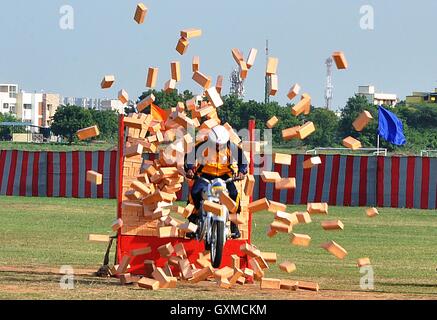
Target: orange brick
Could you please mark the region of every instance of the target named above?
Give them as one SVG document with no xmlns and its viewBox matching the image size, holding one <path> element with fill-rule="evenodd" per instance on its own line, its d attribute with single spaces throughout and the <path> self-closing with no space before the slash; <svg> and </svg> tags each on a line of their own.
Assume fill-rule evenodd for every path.
<svg viewBox="0 0 437 320">
<path fill-rule="evenodd" d="M 146 260 L 144 261 L 145 275 L 147 277 L 152 277 L 152 273 L 156 270 L 156 266 L 154 261 L 152 260 Z"/>
<path fill-rule="evenodd" d="M 198 272 L 196 272 L 193 276 L 193 278 L 189 280 L 189 283 L 199 283 L 197 282 L 208 280 L 206 279 L 214 274 L 214 271 L 212 267 L 210 266 L 206 266 L 208 267 L 205 267 Z"/>
<path fill-rule="evenodd" d="M 127 104 L 129 100 L 129 96 L 127 92 L 123 89 L 119 91 L 118 96 L 119 101 L 123 104 Z"/>
<path fill-rule="evenodd" d="M 219 75 L 217 78 L 215 87 L 217 91 L 220 95 L 222 90 L 223 84 L 223 79 L 224 79 L 222 75 Z"/>
<path fill-rule="evenodd" d="M 218 216 L 222 216 L 224 212 L 223 207 L 223 205 L 219 204 L 206 200 L 203 204 L 203 209 L 206 211 L 213 213 L 213 214 Z"/>
<path fill-rule="evenodd" d="M 181 73 L 180 62 L 178 61 L 172 61 L 171 64 L 171 79 L 172 79 L 178 82 L 181 80 Z"/>
<path fill-rule="evenodd" d="M 301 89 L 301 88 L 299 84 L 294 84 L 289 91 L 287 95 L 287 97 L 291 100 L 295 98 L 299 93 Z"/>
<path fill-rule="evenodd" d="M 206 95 L 208 99 L 215 108 L 217 108 L 223 105 L 223 101 L 220 95 L 215 87 L 212 87 L 206 90 Z"/>
<path fill-rule="evenodd" d="M 214 276 L 219 279 L 222 278 L 224 278 L 229 279 L 234 273 L 234 269 L 227 266 L 226 267 L 219 269 L 218 270 L 214 272 Z"/>
<path fill-rule="evenodd" d="M 268 211 L 274 213 L 276 213 L 278 211 L 286 211 L 287 207 L 286 204 L 281 203 L 279 202 L 273 201 L 269 201 L 269 206 Z"/>
<path fill-rule="evenodd" d="M 297 220 L 298 218 L 299 223 L 303 224 L 307 224 L 312 222 L 312 220 L 310 214 L 307 212 L 297 212 L 296 214 Z"/>
<path fill-rule="evenodd" d="M 147 8 L 143 3 L 139 3 L 136 8 L 134 19 L 138 24 L 140 24 L 144 23 L 147 13 L 148 9 Z"/>
<path fill-rule="evenodd" d="M 117 219 L 113 222 L 111 227 L 113 231 L 116 231 L 120 229 L 123 225 L 123 220 L 119 218 Z"/>
<path fill-rule="evenodd" d="M 174 249 L 171 243 L 167 243 L 167 244 L 161 246 L 157 249 L 161 257 L 166 258 L 170 257 L 174 251 Z"/>
<path fill-rule="evenodd" d="M 101 87 L 102 89 L 106 89 L 111 88 L 113 84 L 115 81 L 115 77 L 112 75 L 105 75 L 101 83 Z"/>
<path fill-rule="evenodd" d="M 365 111 L 361 113 L 357 119 L 353 122 L 353 126 L 355 129 L 355 130 L 360 132 L 360 131 L 364 130 L 364 129 L 373 118 L 369 111 L 365 110 Z"/>
<path fill-rule="evenodd" d="M 244 272 L 244 276 L 248 278 L 251 277 L 255 276 L 254 275 L 254 271 L 253 270 L 249 268 L 246 268 L 242 271 Z"/>
<path fill-rule="evenodd" d="M 186 257 L 187 259 L 187 254 L 183 243 L 179 243 L 174 246 L 174 250 L 177 256 L 178 256 L 185 259 Z"/>
<path fill-rule="evenodd" d="M 202 30 L 200 29 L 192 28 L 188 28 L 190 29 L 186 29 L 182 30 L 180 34 L 182 38 L 188 39 L 192 38 L 199 37 L 202 35 Z"/>
<path fill-rule="evenodd" d="M 250 213 L 253 213 L 261 211 L 268 210 L 269 206 L 269 200 L 268 202 L 267 198 L 263 198 L 256 201 L 250 203 L 248 207 Z"/>
<path fill-rule="evenodd" d="M 294 116 L 298 116 L 303 113 L 307 115 L 310 112 L 311 108 L 311 98 L 308 94 L 304 94 L 302 97 L 302 98 L 294 107 L 293 106 L 291 111 Z"/>
<path fill-rule="evenodd" d="M 370 259 L 367 257 L 365 258 L 359 258 L 357 261 L 357 266 L 361 268 L 361 267 L 371 265 Z"/>
<path fill-rule="evenodd" d="M 299 137 L 298 131 L 300 128 L 300 126 L 294 126 L 296 127 L 289 128 L 282 130 L 282 138 L 286 141 L 291 140 L 291 139 Z"/>
<path fill-rule="evenodd" d="M 248 69 L 247 65 L 245 61 L 241 61 L 243 62 L 240 62 L 240 78 L 243 79 L 243 80 L 247 78 L 248 73 Z"/>
<path fill-rule="evenodd" d="M 291 241 L 292 244 L 298 246 L 308 247 L 309 246 L 311 241 L 311 237 L 307 235 L 301 234 L 292 234 Z"/>
<path fill-rule="evenodd" d="M 292 214 L 285 212 L 281 211 L 277 211 L 275 215 L 275 220 L 280 221 L 288 225 L 292 225 L 291 226 L 299 224 L 299 222 L 296 213 L 292 213 Z"/>
<path fill-rule="evenodd" d="M 272 118 L 267 121 L 266 126 L 270 129 L 271 129 L 276 126 L 276 125 L 279 121 L 279 119 L 275 116 L 272 117 Z"/>
<path fill-rule="evenodd" d="M 283 272 L 291 273 L 295 271 L 296 269 L 296 267 L 294 263 L 287 261 L 285 261 L 279 265 L 280 270 L 285 271 Z"/>
<path fill-rule="evenodd" d="M 159 282 L 159 287 L 162 288 L 167 288 L 170 286 L 170 282 L 171 282 L 169 278 L 165 273 L 162 268 L 157 267 L 152 273 L 152 277 Z"/>
<path fill-rule="evenodd" d="M 273 74 L 269 75 L 269 95 L 274 97 L 279 89 L 279 82 L 278 77 L 276 74 Z"/>
<path fill-rule="evenodd" d="M 276 74 L 277 73 L 277 69 L 278 63 L 279 62 L 278 58 L 270 57 L 269 56 L 267 64 L 266 73 L 268 75 Z"/>
<path fill-rule="evenodd" d="M 274 172 L 264 171 L 261 173 L 261 177 L 263 181 L 263 182 L 268 183 L 274 183 L 281 180 L 281 177 L 279 173 L 278 172 Z"/>
<path fill-rule="evenodd" d="M 183 216 L 186 218 L 187 218 L 194 212 L 195 206 L 193 204 L 189 204 L 184 208 L 183 212 Z"/>
<path fill-rule="evenodd" d="M 347 254 L 347 251 L 342 247 L 340 245 L 333 241 L 331 241 L 321 245 L 322 249 L 323 248 L 339 259 L 341 259 L 341 260 L 345 258 Z"/>
<path fill-rule="evenodd" d="M 96 185 L 101 185 L 102 183 L 103 177 L 102 179 L 102 174 L 100 174 L 100 173 L 91 170 L 87 171 L 86 179 L 87 181 Z"/>
<path fill-rule="evenodd" d="M 274 153 L 273 156 L 273 162 L 276 164 L 290 165 L 291 163 L 292 157 L 290 154 Z"/>
<path fill-rule="evenodd" d="M 235 48 L 231 49 L 232 55 L 236 63 L 239 65 L 244 61 L 244 59 L 243 55 L 239 49 Z"/>
<path fill-rule="evenodd" d="M 281 285 L 281 280 L 279 279 L 267 278 L 263 278 L 261 279 L 260 288 L 263 289 L 270 289 L 279 290 Z"/>
<path fill-rule="evenodd" d="M 97 126 L 93 126 L 91 127 L 85 128 L 77 131 L 76 134 L 80 140 L 84 140 L 98 136 L 100 134 L 99 130 Z"/>
<path fill-rule="evenodd" d="M 165 238 L 178 237 L 178 235 L 179 235 L 176 227 L 170 226 L 165 226 L 167 227 L 162 227 L 158 228 L 158 235 L 157 233 L 158 238 Z"/>
<path fill-rule="evenodd" d="M 198 84 L 205 89 L 209 88 L 211 84 L 211 81 L 209 77 L 198 71 L 196 71 L 193 75 L 192 79 Z"/>
<path fill-rule="evenodd" d="M 148 69 L 148 73 L 146 83 L 146 87 L 150 88 L 154 88 L 156 86 L 158 75 L 159 69 L 157 68 L 152 68 L 152 67 Z"/>
<path fill-rule="evenodd" d="M 238 268 L 234 268 L 234 274 L 232 276 L 229 280 L 230 285 L 233 286 L 237 283 L 239 279 L 243 277 L 243 278 L 245 282 L 245 278 L 243 276 L 243 271 Z"/>
<path fill-rule="evenodd" d="M 128 269 L 131 258 L 130 256 L 124 255 L 117 269 L 117 274 L 121 274 L 126 273 L 127 269 Z"/>
<path fill-rule="evenodd" d="M 186 232 L 193 232 L 193 233 L 197 231 L 198 226 L 197 225 L 190 222 L 186 222 L 186 223 L 180 225 L 179 228 L 181 231 Z"/>
<path fill-rule="evenodd" d="M 323 221 L 322 220 L 321 225 L 324 230 L 344 230 L 344 224 L 339 220 L 334 220 L 330 221 Z"/>
<path fill-rule="evenodd" d="M 296 291 L 298 288 L 298 281 L 290 280 L 281 280 L 281 289 L 288 290 Z"/>
<path fill-rule="evenodd" d="M 169 93 L 170 93 L 174 90 L 176 89 L 176 80 L 172 79 L 168 80 L 164 85 L 164 92 Z"/>
<path fill-rule="evenodd" d="M 232 255 L 231 256 L 232 263 L 232 267 L 235 271 L 235 269 L 239 269 L 240 267 L 240 257 L 238 255 L 234 254 Z"/>
<path fill-rule="evenodd" d="M 192 71 L 195 72 L 199 71 L 200 67 L 200 57 L 198 56 L 194 56 L 192 62 Z"/>
<path fill-rule="evenodd" d="M 180 259 L 178 263 L 179 269 L 181 270 L 182 278 L 187 280 L 193 277 L 193 272 L 192 267 L 188 259 Z"/>
<path fill-rule="evenodd" d="M 339 51 L 341 52 L 334 52 L 332 56 L 336 64 L 337 68 L 341 70 L 342 69 L 347 69 L 348 67 L 348 63 L 345 56 L 343 52 Z"/>
<path fill-rule="evenodd" d="M 298 288 L 301 289 L 305 290 L 314 291 L 318 292 L 319 290 L 319 284 L 314 282 L 302 281 L 298 281 Z"/>
<path fill-rule="evenodd" d="M 140 288 L 151 290 L 158 290 L 160 286 L 160 282 L 154 279 L 144 277 L 140 279 L 137 284 Z"/>
<path fill-rule="evenodd" d="M 378 215 L 379 213 L 377 209 L 375 208 L 368 208 L 366 211 L 366 215 L 369 217 L 374 217 Z"/>
<path fill-rule="evenodd" d="M 233 213 L 237 210 L 237 206 L 235 201 L 230 197 L 228 193 L 222 192 L 220 194 L 220 201 L 222 204 L 226 206 L 229 211 L 229 212 Z"/>
<path fill-rule="evenodd" d="M 343 145 L 347 148 L 351 148 L 349 149 L 356 150 L 362 148 L 361 142 L 358 140 L 350 136 L 344 139 L 343 140 Z"/>
<path fill-rule="evenodd" d="M 310 122 L 307 122 L 298 129 L 297 132 L 298 138 L 302 140 L 309 136 L 311 134 L 315 131 L 315 127 L 313 122 L 309 121 Z"/>
<path fill-rule="evenodd" d="M 125 273 L 127 274 L 122 274 L 119 276 L 120 282 L 121 285 L 125 285 L 135 283 L 136 283 L 141 279 L 138 277 L 133 276 L 129 273 Z"/>
<path fill-rule="evenodd" d="M 251 69 L 255 62 L 258 51 L 257 49 L 253 48 L 249 51 L 249 53 L 248 57 L 246 61 L 246 66 L 247 64 L 248 69 Z"/>
<path fill-rule="evenodd" d="M 189 41 L 185 38 L 181 37 L 178 41 L 176 48 L 176 50 L 180 55 L 184 55 L 186 52 L 189 46 Z"/>
<path fill-rule="evenodd" d="M 143 247 L 145 248 L 140 248 L 131 250 L 130 254 L 132 255 L 130 256 L 137 256 L 146 255 L 152 252 L 152 251 L 150 247 Z"/>
<path fill-rule="evenodd" d="M 276 263 L 277 261 L 277 254 L 274 252 L 263 252 L 262 251 L 261 256 L 266 262 L 272 263 Z"/>
<path fill-rule="evenodd" d="M 283 178 L 275 182 L 275 189 L 279 190 L 290 189 L 295 189 L 296 187 L 296 179 L 294 178 Z"/>
<path fill-rule="evenodd" d="M 146 196 L 150 194 L 151 194 L 152 190 L 148 186 L 144 184 L 139 181 L 133 181 L 131 185 L 130 186 L 132 189 L 140 193 L 141 195 Z"/>
<path fill-rule="evenodd" d="M 321 158 L 317 156 L 318 157 L 312 157 L 308 159 L 303 162 L 303 168 L 306 169 L 310 169 L 317 165 L 321 164 Z"/>
<path fill-rule="evenodd" d="M 281 221 L 274 220 L 270 225 L 270 227 L 271 229 L 281 233 L 290 233 L 292 230 L 292 226 Z"/>
<path fill-rule="evenodd" d="M 253 258 L 261 256 L 261 251 L 258 249 L 257 249 L 252 245 L 246 242 L 240 246 L 240 251 L 245 254 L 249 256 L 249 257 L 253 257 Z"/>
<path fill-rule="evenodd" d="M 108 235 L 104 235 L 90 234 L 88 237 L 88 241 L 95 242 L 99 242 L 108 243 L 109 241 L 110 240 Z"/>
<path fill-rule="evenodd" d="M 253 270 L 254 276 L 256 280 L 261 280 L 264 276 L 264 272 L 260 266 L 256 259 L 252 258 L 250 258 L 249 261 L 249 265 L 252 270 Z"/>
<path fill-rule="evenodd" d="M 328 214 L 329 207 L 327 203 L 308 203 L 307 206 L 307 212 L 310 214 Z"/>
</svg>

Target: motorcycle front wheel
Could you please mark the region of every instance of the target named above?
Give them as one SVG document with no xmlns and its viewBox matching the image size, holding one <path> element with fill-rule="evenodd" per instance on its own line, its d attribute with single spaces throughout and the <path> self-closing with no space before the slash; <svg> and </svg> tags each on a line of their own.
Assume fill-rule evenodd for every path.
<svg viewBox="0 0 437 320">
<path fill-rule="evenodd" d="M 211 262 L 213 267 L 215 268 L 219 268 L 221 264 L 223 254 L 224 244 L 224 231 L 225 225 L 223 221 L 213 221 L 212 223 L 211 236 L 211 250 L 210 248 L 211 256 Z"/>
</svg>

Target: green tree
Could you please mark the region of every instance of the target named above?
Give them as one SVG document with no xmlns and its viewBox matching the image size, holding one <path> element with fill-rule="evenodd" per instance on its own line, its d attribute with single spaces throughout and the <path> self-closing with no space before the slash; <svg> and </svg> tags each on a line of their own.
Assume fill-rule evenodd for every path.
<svg viewBox="0 0 437 320">
<path fill-rule="evenodd" d="M 316 127 L 316 131 L 307 138 L 305 142 L 308 145 L 312 147 L 335 147 L 338 143 L 338 128 L 339 120 L 337 116 L 333 111 L 322 108 L 313 108 L 310 114 L 306 117 L 308 121 L 312 121 Z"/>
<path fill-rule="evenodd" d="M 342 110 L 340 119 L 338 125 L 339 126 L 338 131 L 340 141 L 349 136 L 356 138 L 361 141 L 363 147 L 372 147 L 376 146 L 377 140 L 378 112 L 377 106 L 370 104 L 365 97 L 356 95 L 349 99 L 346 105 Z M 362 132 L 358 132 L 353 128 L 352 124 L 361 113 L 366 110 L 369 111 L 374 119 L 367 126 Z M 381 146 L 388 146 L 383 141 Z"/>
<path fill-rule="evenodd" d="M 141 96 L 138 98 L 137 103 L 151 94 L 155 95 L 155 104 L 159 106 L 160 108 L 165 109 L 169 109 L 176 106 L 178 102 L 185 102 L 190 99 L 193 98 L 193 94 L 188 90 L 186 90 L 181 93 L 180 94 L 177 90 L 173 90 L 170 92 L 151 90 L 144 91 Z M 125 113 L 133 112 L 134 109 L 133 106 L 129 106 L 125 109 Z"/>
<path fill-rule="evenodd" d="M 73 105 L 64 105 L 59 107 L 53 117 L 53 122 L 51 128 L 52 132 L 56 135 L 62 136 L 68 140 L 71 145 L 76 138 L 75 134 L 78 130 L 94 125 L 93 118 L 90 111 L 81 107 Z"/>
<path fill-rule="evenodd" d="M 118 114 L 116 111 L 110 110 L 98 111 L 100 110 L 91 109 L 93 110 L 89 110 L 91 114 L 93 121 L 99 128 L 100 134 L 99 139 L 107 141 L 112 142 L 116 140 L 118 136 Z"/>
</svg>

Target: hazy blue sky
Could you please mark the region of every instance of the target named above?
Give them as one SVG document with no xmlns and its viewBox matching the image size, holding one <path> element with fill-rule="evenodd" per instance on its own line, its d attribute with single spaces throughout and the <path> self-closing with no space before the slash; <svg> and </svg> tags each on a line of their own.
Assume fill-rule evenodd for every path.
<svg viewBox="0 0 437 320">
<path fill-rule="evenodd" d="M 300 0 L 221 0 L 217 1 L 195 0 L 145 0 L 149 13 L 144 25 L 138 25 L 132 20 L 137 1 L 127 0 L 110 1 L 58 0 L 31 1 L 0 1 L 0 26 L 2 33 L 0 44 L 0 82 L 18 83 L 25 91 L 42 90 L 59 93 L 65 96 L 115 97 L 119 89 L 124 88 L 135 98 L 145 89 L 146 69 L 150 66 L 160 67 L 158 83 L 161 88 L 170 77 L 170 60 L 181 60 L 183 81 L 177 87 L 199 93 L 199 88 L 191 79 L 191 60 L 194 55 L 201 56 L 201 71 L 215 78 L 222 73 L 227 79 L 235 64 L 230 52 L 233 47 L 239 47 L 246 55 L 251 47 L 260 49 L 257 61 L 246 82 L 246 99 L 263 100 L 265 61 L 264 52 L 265 40 L 269 38 L 271 55 L 279 58 L 279 73 L 280 91 L 272 100 L 287 103 L 286 93 L 293 83 L 299 82 L 304 90 L 313 96 L 313 104 L 322 106 L 324 102 L 325 70 L 324 60 L 334 51 L 343 49 L 349 61 L 350 70 L 334 72 L 334 107 L 343 107 L 347 99 L 355 93 L 359 85 L 374 84 L 380 92 L 397 93 L 402 99 L 414 90 L 431 90 L 437 86 L 437 58 L 436 23 L 437 0 L 404 1 L 388 0 Z M 174 50 L 181 28 L 197 27 L 203 29 L 203 36 L 192 40 L 187 54 L 182 57 Z M 59 28 L 60 6 L 70 4 L 75 10 L 75 29 L 71 31 Z M 360 29 L 361 5 L 373 5 L 375 12 L 375 30 L 369 31 Z M 104 74 L 115 74 L 117 82 L 111 90 L 104 91 L 98 86 Z M 227 80 L 223 93 L 228 93 L 229 85 Z"/>
</svg>

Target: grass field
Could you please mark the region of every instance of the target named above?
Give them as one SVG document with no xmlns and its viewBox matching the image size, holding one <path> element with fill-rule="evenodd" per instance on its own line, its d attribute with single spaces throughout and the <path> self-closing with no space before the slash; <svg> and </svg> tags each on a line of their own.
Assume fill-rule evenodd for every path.
<svg viewBox="0 0 437 320">
<path fill-rule="evenodd" d="M 79 151 L 92 151 L 109 150 L 117 146 L 113 143 L 102 142 L 86 143 L 75 143 L 71 145 L 64 143 L 25 143 L 4 141 L 0 141 L 0 150 L 9 150 L 32 151 L 51 151 L 56 152 Z"/>
<path fill-rule="evenodd" d="M 372 219 L 366 217 L 363 208 L 330 207 L 329 219 L 340 219 L 345 225 L 345 230 L 338 232 L 323 231 L 319 223 L 328 217 L 313 216 L 313 224 L 296 226 L 294 232 L 311 234 L 313 244 L 308 248 L 293 247 L 289 242 L 289 236 L 281 234 L 270 240 L 265 234 L 266 226 L 272 221 L 272 215 L 266 212 L 255 214 L 252 240 L 261 250 L 278 252 L 279 262 L 289 260 L 296 263 L 297 271 L 290 275 L 280 272 L 277 266 L 272 266 L 265 276 L 295 279 L 303 279 L 320 282 L 321 292 L 317 295 L 304 292 L 291 293 L 282 291 L 278 293 L 258 290 L 255 286 L 245 286 L 238 290 L 225 291 L 207 283 L 196 286 L 183 284 L 177 290 L 150 292 L 127 286 L 121 287 L 115 279 L 99 279 L 89 275 L 101 265 L 106 246 L 87 242 L 88 233 L 110 234 L 110 225 L 115 215 L 115 200 L 109 200 L 0 197 L 0 299 L 178 299 L 182 298 L 205 299 L 279 299 L 346 298 L 350 299 L 387 298 L 401 299 L 406 298 L 428 298 L 437 299 L 437 275 L 435 269 L 437 265 L 437 211 L 389 209 L 380 209 L 380 215 Z M 356 258 L 370 257 L 374 269 L 375 281 L 375 290 L 370 293 L 361 291 L 359 284 L 361 275 L 356 265 Z M 75 290 L 60 290 L 58 269 L 63 265 L 72 265 L 76 271 Z M 319 247 L 320 243 L 333 239 L 347 249 L 349 254 L 344 261 L 338 260 Z M 289 211 L 302 210 L 303 206 L 290 206 Z"/>
</svg>

